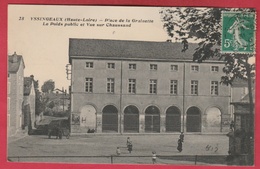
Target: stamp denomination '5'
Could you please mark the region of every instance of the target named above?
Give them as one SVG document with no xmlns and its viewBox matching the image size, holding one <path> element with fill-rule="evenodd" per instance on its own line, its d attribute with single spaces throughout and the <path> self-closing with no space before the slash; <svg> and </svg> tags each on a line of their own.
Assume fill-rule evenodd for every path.
<svg viewBox="0 0 260 169">
<path fill-rule="evenodd" d="M 251 54 L 255 53 L 255 13 L 253 12 L 232 12 L 228 11 L 230 12 L 223 12 L 222 15 L 222 29 L 221 52 L 224 53 L 238 53 Z"/>
</svg>

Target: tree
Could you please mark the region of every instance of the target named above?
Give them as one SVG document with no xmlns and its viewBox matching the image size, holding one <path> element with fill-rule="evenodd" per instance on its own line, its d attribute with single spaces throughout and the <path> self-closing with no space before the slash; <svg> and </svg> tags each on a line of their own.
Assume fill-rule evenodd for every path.
<svg viewBox="0 0 260 169">
<path fill-rule="evenodd" d="M 188 49 L 189 45 L 189 41 L 197 42 L 198 46 L 195 50 L 193 56 L 193 60 L 200 63 L 206 60 L 211 58 L 216 57 L 225 62 L 225 66 L 223 71 L 226 75 L 221 77 L 221 82 L 227 85 L 232 85 L 233 80 L 236 78 L 244 79 L 248 81 L 248 85 L 250 110 L 251 120 L 250 127 L 253 137 L 254 123 L 253 106 L 252 85 L 252 81 L 255 77 L 255 62 L 251 63 L 250 60 L 256 56 L 248 54 L 220 54 L 221 38 L 221 32 L 222 28 L 221 21 L 221 15 L 222 11 L 247 12 L 255 12 L 255 9 L 229 8 L 191 8 L 162 8 L 160 11 L 162 22 L 164 23 L 164 27 L 170 37 L 175 39 L 183 44 L 182 52 L 184 52 Z"/>
<path fill-rule="evenodd" d="M 41 88 L 42 92 L 45 93 L 49 93 L 54 91 L 55 87 L 55 82 L 54 81 L 50 79 L 50 80 L 44 82 L 44 83 Z"/>
</svg>

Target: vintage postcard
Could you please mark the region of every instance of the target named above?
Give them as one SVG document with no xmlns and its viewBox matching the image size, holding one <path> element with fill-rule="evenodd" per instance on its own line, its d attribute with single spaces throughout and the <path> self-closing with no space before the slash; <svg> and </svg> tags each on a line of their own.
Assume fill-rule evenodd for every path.
<svg viewBox="0 0 260 169">
<path fill-rule="evenodd" d="M 7 158 L 9 163 L 20 163 L 24 162 L 37 163 L 98 164 L 178 165 L 185 166 L 191 165 L 230 166 L 255 166 L 255 88 L 256 28 L 256 8 L 173 7 L 103 6 L 45 5 L 9 5 L 8 7 L 8 39 L 7 144 Z"/>
</svg>

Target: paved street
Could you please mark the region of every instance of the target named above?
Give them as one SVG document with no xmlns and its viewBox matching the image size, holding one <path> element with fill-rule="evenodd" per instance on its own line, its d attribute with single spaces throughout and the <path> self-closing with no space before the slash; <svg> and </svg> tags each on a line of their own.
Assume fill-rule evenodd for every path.
<svg viewBox="0 0 260 169">
<path fill-rule="evenodd" d="M 156 151 L 158 157 L 157 159 L 157 163 L 162 164 L 194 164 L 195 155 L 214 155 L 218 156 L 223 155 L 227 155 L 228 147 L 228 137 L 224 135 L 185 135 L 183 150 L 181 153 L 177 151 L 177 142 L 179 135 L 160 135 L 154 134 L 138 135 L 113 135 L 92 134 L 88 135 L 73 135 L 68 139 L 64 138 L 61 140 L 53 138 L 51 139 L 44 135 L 38 135 L 28 136 L 18 139 L 9 139 L 8 150 L 8 156 L 71 156 L 67 158 L 62 157 L 58 158 L 19 158 L 21 159 L 16 158 L 10 159 L 13 161 L 40 161 L 56 162 L 105 163 L 111 163 L 111 159 L 114 163 L 138 163 L 140 164 L 151 163 L 151 159 L 152 151 Z M 130 136 L 133 143 L 133 150 L 130 155 L 126 148 L 126 140 L 128 136 Z M 121 152 L 121 156 L 116 156 L 116 147 L 120 147 Z M 186 155 L 186 157 L 162 157 L 165 156 L 183 156 Z M 73 156 L 89 156 L 85 157 L 71 157 Z M 221 156 L 222 160 L 225 156 Z M 113 159 L 110 158 L 113 154 Z M 104 156 L 102 157 L 95 157 L 96 156 Z M 141 157 L 134 157 L 136 156 L 143 156 Z M 207 144 L 209 148 L 206 148 Z M 93 155 L 94 157 L 88 157 Z"/>
</svg>

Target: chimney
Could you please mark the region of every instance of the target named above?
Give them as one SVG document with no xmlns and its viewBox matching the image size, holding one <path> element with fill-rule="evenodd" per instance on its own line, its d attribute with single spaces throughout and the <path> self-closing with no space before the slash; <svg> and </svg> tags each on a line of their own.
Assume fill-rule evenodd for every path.
<svg viewBox="0 0 260 169">
<path fill-rule="evenodd" d="M 18 57 L 15 51 L 13 55 L 12 54 L 13 58 L 13 62 L 18 62 Z"/>
</svg>

